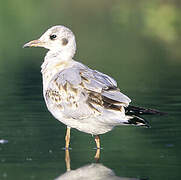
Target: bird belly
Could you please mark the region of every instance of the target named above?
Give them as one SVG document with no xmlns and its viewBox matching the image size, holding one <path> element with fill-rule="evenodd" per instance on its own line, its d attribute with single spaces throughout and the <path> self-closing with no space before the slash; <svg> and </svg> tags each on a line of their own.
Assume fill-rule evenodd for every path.
<svg viewBox="0 0 181 180">
<path fill-rule="evenodd" d="M 125 122 L 125 118 L 120 113 L 119 116 L 113 112 L 106 111 L 101 114 L 91 115 L 89 116 L 87 110 L 88 112 L 88 106 L 87 108 L 85 104 L 81 112 L 82 112 L 81 117 L 79 117 L 75 118 L 75 116 L 72 112 L 69 112 L 69 118 L 67 115 L 64 110 L 60 110 L 57 106 L 49 104 L 48 106 L 47 104 L 48 109 L 55 118 L 67 126 L 74 128 L 78 130 L 89 134 L 96 135 L 103 134 L 112 130 L 115 126 L 120 125 L 121 125 L 124 120 Z M 84 116 L 84 111 L 86 111 L 86 116 Z M 72 116 L 71 118 L 71 113 L 74 115 L 74 119 Z M 80 115 L 80 112 L 74 112 L 77 113 Z"/>
<path fill-rule="evenodd" d="M 58 100 L 59 94 L 57 94 L 53 91 L 49 92 L 48 91 L 44 91 L 44 95 L 46 103 L 48 109 L 56 119 L 60 121 L 69 127 L 78 129 L 80 131 L 94 135 L 103 134 L 107 132 L 112 130 L 115 126 L 123 124 L 125 120 L 125 115 L 124 111 L 119 110 L 113 110 L 107 109 L 102 105 L 101 104 L 95 105 L 96 104 L 90 105 L 91 104 L 87 102 L 87 97 L 85 97 L 81 94 L 80 94 L 78 90 L 78 94 L 72 94 L 72 90 L 71 92 L 67 86 L 66 91 L 62 88 L 60 92 L 61 96 L 61 100 Z M 77 103 L 75 103 L 74 104 L 75 98 Z M 73 98 L 68 98 L 70 97 L 75 97 Z M 71 94 L 71 96 L 68 95 Z"/>
</svg>

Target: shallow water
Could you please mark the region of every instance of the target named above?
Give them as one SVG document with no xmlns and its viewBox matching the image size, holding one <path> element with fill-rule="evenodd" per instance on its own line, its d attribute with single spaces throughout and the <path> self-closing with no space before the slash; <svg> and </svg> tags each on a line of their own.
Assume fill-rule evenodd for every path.
<svg viewBox="0 0 181 180">
<path fill-rule="evenodd" d="M 15 180 L 22 180 L 41 179 L 45 180 L 62 179 L 73 179 L 73 177 L 91 179 L 101 178 L 106 179 L 125 179 L 133 178 L 137 179 L 172 180 L 181 179 L 180 169 L 181 165 L 181 142 L 181 123 L 180 119 L 181 95 L 180 71 L 181 67 L 180 38 L 180 5 L 176 3 L 159 1 L 152 1 L 148 3 L 144 1 L 138 1 L 138 5 L 133 7 L 132 1 L 105 1 L 86 3 L 80 0 L 74 1 L 62 1 L 60 6 L 59 1 L 52 2 L 46 1 L 43 5 L 38 1 L 28 1 L 27 4 L 21 0 L 17 2 L 7 0 L 2 3 L 0 21 L 1 28 L 0 33 L 1 39 L 0 44 L 1 48 L 0 55 L 0 97 L 0 179 Z M 133 100 L 131 104 L 158 109 L 169 114 L 164 116 L 144 116 L 150 122 L 151 128 L 121 126 L 116 128 L 112 131 L 101 136 L 101 142 L 102 146 L 99 164 L 93 159 L 96 153 L 94 140 L 92 136 L 73 129 L 71 133 L 70 167 L 71 171 L 67 172 L 64 147 L 65 126 L 53 118 L 46 108 L 42 94 L 42 84 L 40 70 L 40 65 L 47 50 L 35 49 L 21 49 L 24 43 L 37 37 L 48 27 L 54 24 L 64 24 L 72 28 L 76 35 L 78 51 L 75 59 L 80 59 L 86 65 L 110 75 L 116 79 L 121 90 Z M 173 23 L 169 17 L 175 18 Z M 156 20 L 154 25 L 152 19 Z"/>
<path fill-rule="evenodd" d="M 39 72 L 32 72 L 31 77 L 27 77 L 25 81 L 21 81 L 24 74 L 18 73 L 13 74 L 14 79 L 8 79 L 6 83 L 6 90 L 1 92 L 1 99 L 0 110 L 1 122 L 0 137 L 1 141 L 0 146 L 0 179 L 54 179 L 66 173 L 65 152 L 62 148 L 64 147 L 64 142 L 65 126 L 54 119 L 47 110 L 45 106 L 41 91 L 41 78 Z M 144 106 L 159 109 L 168 113 L 168 115 L 162 116 L 147 116 L 152 128 L 129 127 L 125 126 L 115 128 L 113 131 L 101 136 L 102 149 L 101 150 L 100 166 L 110 171 L 114 171 L 115 175 L 119 177 L 155 179 L 179 179 L 180 175 L 180 139 L 181 135 L 180 110 L 179 104 L 181 99 L 179 87 L 174 87 L 181 85 L 172 82 L 173 88 L 171 93 L 168 87 L 163 88 L 155 87 L 146 88 L 136 94 L 134 98 Z M 94 140 L 91 136 L 80 132 L 76 130 L 72 130 L 71 137 L 71 148 L 70 152 L 71 162 L 71 169 L 75 170 L 89 166 L 93 163 L 95 163 L 94 156 L 96 152 L 95 148 Z M 137 91 L 137 87 L 128 88 L 129 95 Z M 5 78 L 6 74 L 2 72 L 1 79 Z M 93 172 L 99 170 L 95 170 L 98 165 L 95 165 Z M 82 171 L 78 170 L 78 176 Z"/>
</svg>

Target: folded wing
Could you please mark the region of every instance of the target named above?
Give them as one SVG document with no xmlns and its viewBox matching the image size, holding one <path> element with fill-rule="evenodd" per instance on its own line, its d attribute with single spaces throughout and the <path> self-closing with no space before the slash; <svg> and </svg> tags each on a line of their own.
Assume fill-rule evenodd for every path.
<svg viewBox="0 0 181 180">
<path fill-rule="evenodd" d="M 127 107 L 131 101 L 127 96 L 120 92 L 120 91 L 117 87 L 116 81 L 107 75 L 94 70 L 92 70 L 85 66 L 80 63 L 76 63 L 70 68 L 65 69 L 54 76 L 50 82 L 45 94 L 46 101 L 50 102 L 47 104 L 52 104 L 60 108 L 66 114 L 74 118 L 86 118 L 96 114 L 102 113 L 104 109 L 110 109 L 121 110 L 122 106 Z"/>
</svg>

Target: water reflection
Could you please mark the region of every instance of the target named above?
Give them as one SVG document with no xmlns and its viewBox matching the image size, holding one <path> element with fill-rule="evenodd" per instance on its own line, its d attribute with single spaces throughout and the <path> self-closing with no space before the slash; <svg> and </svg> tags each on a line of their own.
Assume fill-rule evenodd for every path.
<svg viewBox="0 0 181 180">
<path fill-rule="evenodd" d="M 79 168 L 75 170 L 71 170 L 70 161 L 70 157 L 69 150 L 65 150 L 65 160 L 67 172 L 61 175 L 57 178 L 54 180 L 69 180 L 67 179 L 76 180 L 80 180 L 84 179 L 89 180 L 126 180 L 142 180 L 140 179 L 134 178 L 120 177 L 116 176 L 114 172 L 110 169 L 102 164 L 98 163 L 94 163 L 88 164 Z M 96 155 L 99 154 L 100 156 L 100 150 L 97 150 Z"/>
</svg>

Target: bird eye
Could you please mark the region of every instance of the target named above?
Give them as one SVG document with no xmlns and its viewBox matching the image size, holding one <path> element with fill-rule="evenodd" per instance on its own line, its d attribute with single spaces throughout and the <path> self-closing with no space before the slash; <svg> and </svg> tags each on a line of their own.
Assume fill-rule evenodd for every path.
<svg viewBox="0 0 181 180">
<path fill-rule="evenodd" d="M 52 40 L 56 39 L 57 35 L 53 34 L 51 35 L 50 36 L 51 41 Z"/>
<path fill-rule="evenodd" d="M 68 44 L 68 40 L 65 38 L 63 38 L 62 41 L 62 45 L 64 45 L 64 46 Z"/>
</svg>

